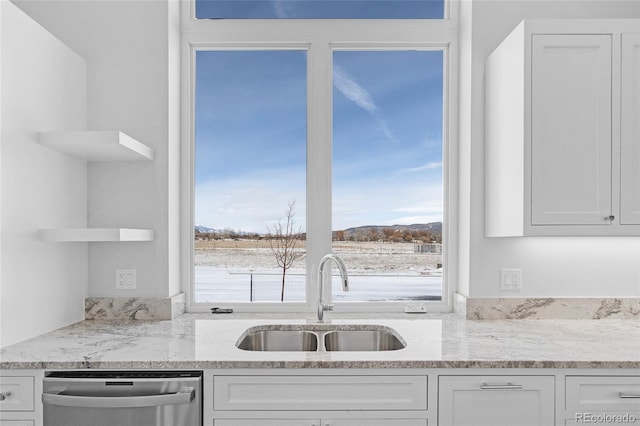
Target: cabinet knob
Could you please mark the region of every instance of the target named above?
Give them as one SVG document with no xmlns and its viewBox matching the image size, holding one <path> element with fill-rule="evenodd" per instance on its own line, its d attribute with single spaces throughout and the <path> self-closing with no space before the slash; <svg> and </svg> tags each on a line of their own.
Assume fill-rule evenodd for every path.
<svg viewBox="0 0 640 426">
<path fill-rule="evenodd" d="M 3 401 L 8 398 L 11 394 L 11 392 L 9 391 L 4 392 L 0 393 L 0 401 Z"/>
<path fill-rule="evenodd" d="M 611 221 L 612 221 L 616 218 L 615 217 L 614 215 L 612 215 L 605 217 L 604 220 Z"/>
</svg>

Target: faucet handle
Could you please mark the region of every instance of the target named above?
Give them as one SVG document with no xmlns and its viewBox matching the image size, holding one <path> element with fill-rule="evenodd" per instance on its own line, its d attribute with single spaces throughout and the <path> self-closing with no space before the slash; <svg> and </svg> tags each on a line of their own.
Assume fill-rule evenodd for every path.
<svg viewBox="0 0 640 426">
<path fill-rule="evenodd" d="M 331 304 L 325 304 L 324 302 L 320 301 L 319 301 L 317 305 L 317 309 L 318 321 L 319 322 L 323 323 L 324 311 L 333 311 L 335 305 Z"/>
</svg>

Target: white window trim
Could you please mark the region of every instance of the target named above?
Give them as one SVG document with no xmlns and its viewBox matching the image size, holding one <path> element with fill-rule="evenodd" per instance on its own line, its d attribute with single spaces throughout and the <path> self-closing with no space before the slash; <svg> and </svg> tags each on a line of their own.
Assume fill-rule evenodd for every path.
<svg viewBox="0 0 640 426">
<path fill-rule="evenodd" d="M 181 209 L 181 259 L 183 290 L 187 296 L 187 312 L 205 312 L 212 304 L 194 304 L 194 254 L 193 250 L 194 232 L 194 148 L 195 50 L 241 50 L 280 49 L 308 51 L 307 82 L 307 97 L 315 101 L 307 103 L 307 238 L 315 243 L 307 246 L 306 303 L 223 303 L 238 312 L 315 312 L 317 299 L 316 272 L 317 266 L 323 255 L 331 251 L 331 145 L 324 142 L 332 140 L 332 51 L 337 50 L 423 50 L 444 49 L 444 84 L 443 161 L 445 165 L 444 185 L 443 258 L 444 268 L 442 301 L 425 301 L 429 312 L 450 312 L 452 308 L 452 296 L 457 286 L 458 162 L 457 114 L 458 108 L 458 46 L 457 1 L 447 2 L 449 19 L 439 20 L 276 20 L 255 19 L 251 20 L 197 20 L 192 17 L 192 0 L 182 0 L 183 24 L 181 54 L 182 90 Z M 365 312 L 402 311 L 407 302 L 340 302 L 335 308 L 340 311 Z M 325 295 L 331 295 L 331 289 L 326 288 Z"/>
</svg>

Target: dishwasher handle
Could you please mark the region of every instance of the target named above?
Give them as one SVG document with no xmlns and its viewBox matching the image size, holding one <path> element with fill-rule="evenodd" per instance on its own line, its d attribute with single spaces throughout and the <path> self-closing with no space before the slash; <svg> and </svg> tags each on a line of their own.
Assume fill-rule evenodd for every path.
<svg viewBox="0 0 640 426">
<path fill-rule="evenodd" d="M 154 407 L 158 406 L 188 404 L 195 398 L 195 389 L 192 387 L 182 387 L 175 393 L 142 396 L 108 397 L 92 397 L 43 393 L 42 398 L 43 404 L 72 407 L 91 408 L 135 408 Z"/>
</svg>

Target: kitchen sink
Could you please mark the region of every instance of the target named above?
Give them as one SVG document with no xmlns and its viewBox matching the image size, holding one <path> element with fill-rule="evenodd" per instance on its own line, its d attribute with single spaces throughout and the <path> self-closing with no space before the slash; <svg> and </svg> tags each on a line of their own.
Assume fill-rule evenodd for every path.
<svg viewBox="0 0 640 426">
<path fill-rule="evenodd" d="M 293 325 L 272 325 L 253 327 L 245 331 L 236 344 L 239 349 L 250 351 L 289 351 L 316 352 L 325 351 L 329 352 L 352 351 L 391 351 L 405 348 L 406 344 L 394 330 L 387 327 L 375 325 L 329 325 L 325 324 Z"/>
<path fill-rule="evenodd" d="M 318 339 L 316 334 L 312 332 L 304 330 L 284 330 L 270 329 L 268 330 L 248 331 L 238 343 L 237 347 L 244 350 L 255 351 L 316 351 L 318 347 Z"/>
<path fill-rule="evenodd" d="M 387 330 L 336 330 L 324 333 L 324 346 L 327 351 L 388 351 L 402 349 L 407 346 L 395 334 Z"/>
</svg>

